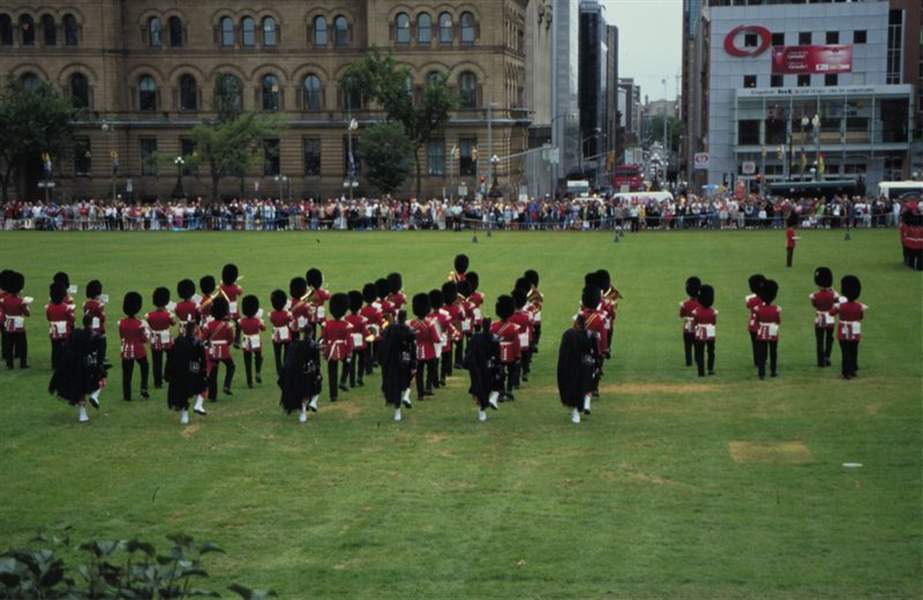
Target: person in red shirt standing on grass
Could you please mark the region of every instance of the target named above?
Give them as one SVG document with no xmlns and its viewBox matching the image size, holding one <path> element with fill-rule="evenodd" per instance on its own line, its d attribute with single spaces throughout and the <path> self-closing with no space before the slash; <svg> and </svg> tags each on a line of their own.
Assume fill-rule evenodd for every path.
<svg viewBox="0 0 923 600">
<path fill-rule="evenodd" d="M 52 370 L 56 369 L 65 345 L 74 327 L 74 313 L 71 305 L 65 304 L 66 288 L 60 283 L 52 283 L 49 292 L 50 302 L 46 306 L 46 316 L 49 323 L 49 333 L 51 344 L 51 364 Z"/>
<path fill-rule="evenodd" d="M 759 380 L 765 380 L 767 356 L 769 360 L 771 377 L 777 377 L 778 373 L 777 366 L 777 351 L 781 321 L 781 308 L 773 304 L 778 292 L 778 284 L 773 280 L 766 280 L 761 287 L 759 294 L 762 302 L 755 310 L 757 325 L 757 365 Z"/>
<path fill-rule="evenodd" d="M 149 364 L 146 355 L 145 345 L 148 341 L 147 328 L 144 322 L 135 317 L 142 307 L 142 296 L 137 292 L 132 291 L 126 294 L 123 301 L 123 311 L 126 316 L 119 323 L 119 333 L 121 341 L 122 382 L 123 386 L 123 400 L 132 401 L 132 380 L 135 362 L 140 366 L 141 382 L 140 396 L 145 399 L 149 398 L 148 387 Z"/>
<path fill-rule="evenodd" d="M 793 210 L 788 217 L 786 235 L 786 248 L 787 256 L 786 263 L 787 267 L 792 268 L 794 252 L 796 245 L 796 241 L 800 239 L 795 233 L 795 228 L 798 224 L 798 217 Z"/>
<path fill-rule="evenodd" d="M 106 318 L 105 311 L 105 299 L 102 294 L 102 285 L 100 281 L 96 280 L 91 280 L 86 287 L 86 293 L 87 299 L 84 303 L 83 308 L 83 314 L 90 317 L 89 327 L 94 334 L 93 338 L 100 345 L 96 357 L 102 367 L 108 367 L 107 358 Z"/>
<path fill-rule="evenodd" d="M 234 264 L 226 264 L 222 270 L 222 282 L 219 288 L 220 294 L 228 301 L 229 311 L 229 318 L 235 325 L 235 348 L 240 346 L 241 329 L 239 326 L 240 315 L 238 303 L 244 292 L 243 288 L 237 283 L 239 276 L 239 272 L 238 267 Z"/>
<path fill-rule="evenodd" d="M 389 284 L 390 292 L 387 299 L 392 307 L 392 312 L 393 320 L 396 320 L 399 312 L 404 309 L 407 303 L 407 298 L 402 289 L 403 285 L 401 274 L 396 272 L 389 274 L 386 278 Z"/>
<path fill-rule="evenodd" d="M 473 330 L 480 331 L 483 318 L 482 307 L 485 301 L 485 297 L 483 293 L 478 290 L 479 284 L 479 276 L 477 272 L 468 272 L 465 280 L 470 287 L 470 292 L 468 296 L 468 300 L 472 308 Z"/>
<path fill-rule="evenodd" d="M 539 346 L 541 337 L 542 311 L 544 301 L 544 297 L 539 288 L 539 283 L 540 279 L 537 271 L 533 269 L 529 269 L 524 272 L 525 279 L 529 281 L 531 287 L 528 293 L 528 300 L 532 306 L 534 326 L 533 331 L 534 335 L 533 354 L 539 353 Z M 477 273 L 469 274 L 469 280 L 473 277 L 475 281 L 472 285 L 473 290 L 477 290 Z"/>
<path fill-rule="evenodd" d="M 197 305 L 193 298 L 195 294 L 195 285 L 193 281 L 189 279 L 183 279 L 177 283 L 177 293 L 181 301 L 176 305 L 174 310 L 177 321 L 181 324 L 180 329 L 180 335 L 184 330 L 183 325 L 190 322 L 198 323 L 199 314 L 197 310 Z"/>
<path fill-rule="evenodd" d="M 691 367 L 693 363 L 693 349 L 695 341 L 695 332 L 693 314 L 695 310 L 699 305 L 697 298 L 700 292 L 701 282 L 698 277 L 692 276 L 687 279 L 685 285 L 685 290 L 687 295 L 687 299 L 679 304 L 679 318 L 683 320 L 683 330 L 682 328 L 685 359 L 685 363 L 687 367 Z"/>
<path fill-rule="evenodd" d="M 315 268 L 307 269 L 305 279 L 307 284 L 311 289 L 308 299 L 310 306 L 310 321 L 312 333 L 312 338 L 316 337 L 316 327 L 323 324 L 326 316 L 325 311 L 325 305 L 331 298 L 330 292 L 323 288 L 324 277 L 321 271 Z M 335 386 L 336 381 L 330 381 L 331 388 Z"/>
<path fill-rule="evenodd" d="M 155 309 L 146 315 L 146 319 L 151 335 L 151 347 L 154 387 L 158 389 L 162 389 L 165 371 L 169 377 L 170 368 L 170 356 L 173 346 L 172 328 L 176 322 L 167 307 L 170 301 L 170 291 L 165 287 L 159 287 L 154 290 L 152 299 Z M 164 353 L 167 357 L 165 368 L 164 364 Z"/>
<path fill-rule="evenodd" d="M 328 364 L 328 377 L 331 402 L 336 402 L 338 395 L 338 390 L 349 391 L 344 382 L 337 386 L 339 365 L 347 362 L 352 354 L 352 338 L 353 328 L 347 321 L 343 320 L 349 306 L 349 300 L 346 293 L 335 293 L 330 298 L 330 313 L 333 318 L 325 320 L 321 327 L 323 352 Z"/>
<path fill-rule="evenodd" d="M 367 343 L 366 339 L 368 335 L 365 318 L 361 314 L 363 303 L 363 294 L 357 290 L 348 292 L 349 304 L 349 314 L 344 318 L 353 328 L 352 335 L 352 353 L 348 368 L 344 369 L 340 379 L 343 384 L 348 379 L 350 388 L 365 385 L 363 380 L 366 368 L 367 350 Z"/>
<path fill-rule="evenodd" d="M 516 287 L 511 294 L 516 309 L 510 320 L 519 326 L 519 345 L 520 349 L 519 364 L 516 375 L 516 388 L 518 389 L 520 381 L 527 382 L 531 369 L 532 346 L 534 342 L 532 327 L 532 317 L 527 308 L 527 287 L 523 287 L 521 283 L 529 284 L 522 279 L 516 282 Z"/>
<path fill-rule="evenodd" d="M 702 285 L 698 293 L 697 305 L 692 311 L 695 351 L 695 360 L 699 377 L 705 377 L 705 355 L 707 349 L 707 364 L 708 376 L 715 375 L 715 351 L 717 310 L 713 309 L 714 299 L 714 288 L 709 285 Z"/>
<path fill-rule="evenodd" d="M 857 301 L 861 293 L 861 283 L 858 277 L 851 275 L 846 275 L 841 281 L 841 289 L 847 301 L 835 305 L 832 312 L 839 317 L 838 328 L 838 339 L 842 355 L 842 377 L 847 380 L 856 377 L 858 366 L 858 350 L 862 335 L 861 323 L 864 317 L 864 311 L 869 307 Z"/>
<path fill-rule="evenodd" d="M 410 328 L 414 331 L 416 339 L 416 359 L 417 363 L 416 378 L 417 400 L 422 400 L 427 396 L 433 396 L 432 379 L 435 368 L 433 364 L 437 359 L 436 346 L 439 340 L 439 335 L 433 322 L 428 319 L 431 309 L 431 303 L 428 295 L 424 293 L 414 295 L 412 302 L 413 313 L 416 318 L 409 323 Z M 427 373 L 423 372 L 425 367 L 429 369 Z"/>
<path fill-rule="evenodd" d="M 278 289 L 271 293 L 270 300 L 273 310 L 270 314 L 270 321 L 272 328 L 272 339 L 275 364 L 277 376 L 281 378 L 286 355 L 294 336 L 292 315 L 285 307 L 287 299 L 284 290 Z"/>
<path fill-rule="evenodd" d="M 511 295 L 500 295 L 496 301 L 495 311 L 498 321 L 492 323 L 489 332 L 499 340 L 500 361 L 502 370 L 499 382 L 500 401 L 507 400 L 514 401 L 515 397 L 512 393 L 517 359 L 519 354 L 519 326 L 510 319 L 515 312 L 515 302 Z"/>
<path fill-rule="evenodd" d="M 261 334 L 266 328 L 262 321 L 258 298 L 253 295 L 246 295 L 242 301 L 242 308 L 243 318 L 239 319 L 240 336 L 242 343 L 246 378 L 248 389 L 253 387 L 254 365 L 256 383 L 262 384 L 261 372 L 263 363 Z"/>
<path fill-rule="evenodd" d="M 30 316 L 30 298 L 24 298 L 20 295 L 26 280 L 21 272 L 8 271 L 2 283 L 4 293 L 0 300 L 0 311 L 3 315 L 3 340 L 2 355 L 8 369 L 14 369 L 14 358 L 19 358 L 21 370 L 28 368 L 27 359 L 27 340 L 25 326 L 25 318 Z"/>
<path fill-rule="evenodd" d="M 230 352 L 230 348 L 235 338 L 234 326 L 228 319 L 228 303 L 223 297 L 218 296 L 210 303 L 212 320 L 207 323 L 201 333 L 207 349 L 208 401 L 217 402 L 217 385 L 219 365 L 225 364 L 225 376 L 223 384 L 223 391 L 225 395 L 232 395 L 231 386 L 236 367 Z"/>
<path fill-rule="evenodd" d="M 308 286 L 306 280 L 300 277 L 295 277 L 290 282 L 289 288 L 290 298 L 288 311 L 291 313 L 293 332 L 298 333 L 311 329 L 312 333 L 311 320 L 312 306 L 308 300 Z"/>
<path fill-rule="evenodd" d="M 762 302 L 759 296 L 759 291 L 765 281 L 765 277 L 761 274 L 754 274 L 749 277 L 748 283 L 751 293 L 745 299 L 745 304 L 748 314 L 748 330 L 751 341 L 751 345 L 753 361 L 753 366 L 756 367 L 758 363 L 757 358 L 757 335 L 758 327 L 756 317 L 756 310 Z"/>
<path fill-rule="evenodd" d="M 581 300 L 581 308 L 578 315 L 583 317 L 585 329 L 595 334 L 597 345 L 599 362 L 595 371 L 595 376 L 592 389 L 590 391 L 592 396 L 599 397 L 599 383 L 602 376 L 605 354 L 608 347 L 606 321 L 606 315 L 600 310 L 601 296 L 601 290 L 594 286 L 588 286 L 583 289 Z M 591 414 L 589 398 L 584 406 L 584 414 Z"/>
<path fill-rule="evenodd" d="M 816 341 L 816 350 L 817 366 L 823 368 L 831 365 L 830 357 L 832 351 L 833 333 L 835 318 L 832 311 L 839 299 L 837 292 L 831 288 L 833 281 L 833 275 L 830 269 L 826 267 L 820 267 L 815 270 L 814 279 L 815 283 L 820 289 L 809 296 L 816 313 L 814 324 Z"/>
<path fill-rule="evenodd" d="M 215 278 L 209 274 L 200 278 L 199 284 L 201 295 L 197 308 L 200 322 L 204 324 L 211 320 L 211 307 L 214 301 L 219 295 L 216 286 Z"/>
</svg>

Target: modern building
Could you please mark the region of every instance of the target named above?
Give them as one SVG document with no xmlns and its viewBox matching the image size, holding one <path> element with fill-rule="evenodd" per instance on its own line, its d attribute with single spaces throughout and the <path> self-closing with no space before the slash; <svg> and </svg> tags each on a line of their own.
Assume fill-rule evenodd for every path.
<svg viewBox="0 0 923 600">
<path fill-rule="evenodd" d="M 463 3 L 405 2 L 398 0 L 341 0 L 334 2 L 211 0 L 184 3 L 173 0 L 52 0 L 0 6 L 0 71 L 26 81 L 46 80 L 87 109 L 89 117 L 81 123 L 75 156 L 55 161 L 55 177 L 61 196 L 109 195 L 113 182 L 120 193 L 138 197 L 169 196 L 177 176 L 176 167 L 159 165 L 152 157 L 193 153 L 188 134 L 194 125 L 213 116 L 212 105 L 216 83 L 231 75 L 244 110 L 283 114 L 288 126 L 276 139 L 265 140 L 265 160 L 238 180 L 225 179 L 221 194 L 274 193 L 281 186 L 293 198 L 341 195 L 349 166 L 346 108 L 360 122 L 355 137 L 383 115 L 378 107 L 344 97 L 336 85 L 344 68 L 374 47 L 385 49 L 411 71 L 410 89 L 416 94 L 436 74 L 445 75 L 461 99 L 445 133 L 423 147 L 424 194 L 437 196 L 463 186 L 473 194 L 481 177 L 490 176 L 490 156 L 508 157 L 527 150 L 533 122 L 549 127 L 551 104 L 528 91 L 527 33 L 529 25 L 555 29 L 561 36 L 559 57 L 573 56 L 554 81 L 562 83 L 554 114 L 576 115 L 576 6 L 551 22 L 549 9 L 540 20 L 537 0 L 467 0 Z M 498 171 L 501 190 L 512 194 L 525 176 L 523 159 L 500 160 Z M 207 172 L 185 176 L 185 188 L 193 195 L 207 195 Z M 39 170 L 22 175 L 27 192 L 34 195 Z M 532 83 L 551 87 L 549 75 L 532 71 Z M 561 132 L 578 124 L 561 118 Z M 360 194 L 365 189 L 359 157 Z M 115 174 L 111 159 L 117 151 L 119 159 Z M 526 18 L 531 4 L 536 7 L 529 24 Z M 551 43 L 532 36 L 532 44 Z"/>
<path fill-rule="evenodd" d="M 608 66 L 607 26 L 601 5 L 598 0 L 583 0 L 580 5 L 580 25 L 578 58 L 580 66 L 579 87 L 580 131 L 580 142 L 581 162 L 583 167 L 595 169 L 599 163 L 598 157 L 605 152 L 607 144 L 605 127 L 608 76 L 606 70 Z"/>
<path fill-rule="evenodd" d="M 532 196 L 540 196 L 552 193 L 555 187 L 555 176 L 551 153 L 543 148 L 550 148 L 552 143 L 552 47 L 554 11 L 552 0 L 531 0 L 526 10 L 526 43 L 525 53 L 528 58 L 525 66 L 526 94 L 525 103 L 530 121 L 528 144 L 529 153 L 524 157 L 524 174 L 518 185 L 520 192 Z"/>
<path fill-rule="evenodd" d="M 624 92 L 624 109 L 620 105 L 620 111 L 622 115 L 620 119 L 623 129 L 622 139 L 626 148 L 640 145 L 641 139 L 642 107 L 641 98 L 641 90 L 640 86 L 634 84 L 634 78 L 618 78 L 618 88 Z"/>
<path fill-rule="evenodd" d="M 552 51 L 552 124 L 553 144 L 556 148 L 556 178 L 559 183 L 568 174 L 578 169 L 580 160 L 579 83 L 580 66 L 579 61 L 579 0 L 555 0 L 554 9 Z"/>
<path fill-rule="evenodd" d="M 606 150 L 609 155 L 606 162 L 607 170 L 611 171 L 620 161 L 617 149 L 621 147 L 619 119 L 619 89 L 618 84 L 619 62 L 619 36 L 618 28 L 610 24 L 607 28 L 607 64 L 605 69 L 606 75 L 606 95 L 603 120 L 606 144 Z"/>
<path fill-rule="evenodd" d="M 693 121 L 687 124 L 686 166 L 694 184 L 732 185 L 737 179 L 774 181 L 862 179 L 870 190 L 880 180 L 907 178 L 911 174 L 913 133 L 919 130 L 919 71 L 907 72 L 914 59 L 919 69 L 919 2 L 914 10 L 886 0 L 858 0 L 846 3 L 776 0 L 768 4 L 754 0 L 703 0 L 698 17 L 693 12 L 695 3 L 686 1 L 684 87 L 687 92 L 682 113 Z M 907 35 L 913 35 L 917 53 L 908 58 Z M 908 22 L 916 18 L 915 28 Z"/>
</svg>

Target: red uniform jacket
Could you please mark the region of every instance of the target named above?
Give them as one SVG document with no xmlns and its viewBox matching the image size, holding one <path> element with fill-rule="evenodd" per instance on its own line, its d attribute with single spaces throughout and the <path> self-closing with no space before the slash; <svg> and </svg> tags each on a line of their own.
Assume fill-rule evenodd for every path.
<svg viewBox="0 0 923 600">
<path fill-rule="evenodd" d="M 382 313 L 373 305 L 365 305 L 360 311 L 360 315 L 366 319 L 366 329 L 369 335 L 374 336 L 375 340 L 379 340 L 381 337 Z"/>
<path fill-rule="evenodd" d="M 483 321 L 483 316 L 481 310 L 481 306 L 483 305 L 485 297 L 480 291 L 474 291 L 468 298 L 469 303 L 472 305 L 472 314 L 475 326 L 479 326 Z"/>
<path fill-rule="evenodd" d="M 697 306 L 693 311 L 692 316 L 694 333 L 696 340 L 705 341 L 713 341 L 716 337 L 716 327 L 717 311 L 712 308 L 701 306 Z"/>
<path fill-rule="evenodd" d="M 398 291 L 400 292 L 390 294 L 387 298 L 387 300 L 393 308 L 393 317 L 395 321 L 399 312 L 405 306 L 407 301 L 406 296 L 402 291 Z"/>
<path fill-rule="evenodd" d="M 837 331 L 838 340 L 843 341 L 861 341 L 862 334 L 861 327 L 861 321 L 863 320 L 865 307 L 862 303 L 856 302 L 844 302 L 833 307 L 833 314 L 840 316 Z"/>
<path fill-rule="evenodd" d="M 69 338 L 74 326 L 74 314 L 69 305 L 63 303 L 59 304 L 50 304 L 46 305 L 46 316 L 49 323 L 49 334 L 52 341 L 63 341 Z"/>
<path fill-rule="evenodd" d="M 291 298 L 290 303 L 290 310 L 292 318 L 292 326 L 295 331 L 303 331 L 308 324 L 316 322 L 314 318 L 315 314 L 315 307 L 310 303 L 297 298 Z"/>
<path fill-rule="evenodd" d="M 91 330 L 99 335 L 105 335 L 106 316 L 104 310 L 104 305 L 100 302 L 94 299 L 88 299 L 83 306 L 84 315 L 88 315 L 92 317 L 93 321 L 91 324 Z"/>
<path fill-rule="evenodd" d="M 439 334 L 433 322 L 426 320 L 415 319 L 409 323 L 410 328 L 415 332 L 416 342 L 416 357 L 418 361 L 428 361 L 436 358 L 436 345 L 439 341 Z"/>
<path fill-rule="evenodd" d="M 522 352 L 529 351 L 533 340 L 532 323 L 529 315 L 524 309 L 516 312 L 510 317 L 509 321 L 515 323 L 519 328 L 519 347 L 520 355 L 516 355 L 518 359 Z"/>
<path fill-rule="evenodd" d="M 349 323 L 353 328 L 351 335 L 352 339 L 353 351 L 362 350 L 367 347 L 366 338 L 368 334 L 365 317 L 362 316 L 361 313 L 357 314 L 350 313 L 345 317 L 345 321 Z"/>
<path fill-rule="evenodd" d="M 781 321 L 781 308 L 771 304 L 761 304 L 755 309 L 757 324 L 757 339 L 761 341 L 778 341 Z"/>
<path fill-rule="evenodd" d="M 203 298 L 197 307 L 197 311 L 199 312 L 200 320 L 203 322 L 208 322 L 211 318 L 211 310 L 212 298 Z"/>
<path fill-rule="evenodd" d="M 190 300 L 185 300 L 178 303 L 175 308 L 175 312 L 177 319 L 180 323 L 185 323 L 194 320 L 197 313 L 197 307 L 195 303 Z"/>
<path fill-rule="evenodd" d="M 239 325 L 242 335 L 242 346 L 244 350 L 257 353 L 261 353 L 262 345 L 261 332 L 266 329 L 261 319 L 254 317 L 252 318 L 246 317 L 239 320 Z"/>
<path fill-rule="evenodd" d="M 796 245 L 795 235 L 795 231 L 793 228 L 789 227 L 786 232 L 786 249 L 794 249 Z"/>
<path fill-rule="evenodd" d="M 693 313 L 699 306 L 698 301 L 694 298 L 690 297 L 680 304 L 679 316 L 683 321 L 683 333 L 690 335 L 694 334 Z"/>
<path fill-rule="evenodd" d="M 243 288 L 235 283 L 230 285 L 221 284 L 219 288 L 228 301 L 229 307 L 229 316 L 233 319 L 239 318 L 238 298 L 243 295 Z"/>
<path fill-rule="evenodd" d="M 748 331 L 752 333 L 756 333 L 758 329 L 756 314 L 757 308 L 762 304 L 762 300 L 755 294 L 748 295 L 745 302 L 748 313 Z"/>
<path fill-rule="evenodd" d="M 353 352 L 352 339 L 353 327 L 346 320 L 325 320 L 322 325 L 322 346 L 325 355 L 328 361 L 345 361 Z"/>
<path fill-rule="evenodd" d="M 292 333 L 292 327 L 293 321 L 291 313 L 285 310 L 275 310 L 270 313 L 269 319 L 273 329 L 272 338 L 273 344 L 289 344 L 293 338 Z"/>
<path fill-rule="evenodd" d="M 441 337 L 440 343 L 442 344 L 441 349 L 441 354 L 449 354 L 452 350 L 452 344 L 456 339 L 456 333 L 452 324 L 452 319 L 450 313 L 444 308 L 440 308 L 435 313 L 435 319 L 437 323 Z"/>
<path fill-rule="evenodd" d="M 832 329 L 835 321 L 832 311 L 838 300 L 837 294 L 833 290 L 829 289 L 822 289 L 810 295 L 811 302 L 816 311 L 815 324 L 815 328 L 824 329 Z"/>
<path fill-rule="evenodd" d="M 383 299 L 379 301 L 380 311 L 382 314 L 382 318 L 390 322 L 395 322 L 394 306 L 391 302 L 386 299 Z"/>
<path fill-rule="evenodd" d="M 331 296 L 330 292 L 322 288 L 318 288 L 312 293 L 309 301 L 311 305 L 310 309 L 311 317 L 311 323 L 323 323 L 325 319 L 325 305 Z"/>
<path fill-rule="evenodd" d="M 11 333 L 25 332 L 24 318 L 30 316 L 29 305 L 24 302 L 21 296 L 6 293 L 0 301 L 0 307 L 4 316 L 4 331 Z"/>
<path fill-rule="evenodd" d="M 454 340 L 457 341 L 463 337 L 463 325 L 466 318 L 466 314 L 463 306 L 461 302 L 458 300 L 452 304 L 445 307 L 451 319 L 453 330 L 454 328 Z"/>
<path fill-rule="evenodd" d="M 232 324 L 225 320 L 220 321 L 212 320 L 204 328 L 202 335 L 207 345 L 207 355 L 210 362 L 214 362 L 230 358 L 230 346 L 234 343 L 235 333 L 234 328 Z"/>
<path fill-rule="evenodd" d="M 145 345 L 147 341 L 147 329 L 144 323 L 139 319 L 132 317 L 127 317 L 119 321 L 119 333 L 121 340 L 121 357 L 123 360 L 128 359 L 144 359 L 146 355 Z"/>
<path fill-rule="evenodd" d="M 173 341 L 171 333 L 171 327 L 176 323 L 167 310 L 162 308 L 151 312 L 147 314 L 146 319 L 151 332 L 151 345 L 153 350 L 167 350 L 171 349 L 173 345 Z"/>
<path fill-rule="evenodd" d="M 500 359 L 502 364 L 510 364 L 515 363 L 520 354 L 519 341 L 519 325 L 510 321 L 496 321 L 491 324 L 490 330 L 492 334 L 499 338 L 500 352 Z"/>
<path fill-rule="evenodd" d="M 584 318 L 586 329 L 596 333 L 596 337 L 600 356 L 604 356 L 608 350 L 608 332 L 605 326 L 605 315 L 598 310 L 593 310 L 582 308 L 580 313 Z"/>
</svg>

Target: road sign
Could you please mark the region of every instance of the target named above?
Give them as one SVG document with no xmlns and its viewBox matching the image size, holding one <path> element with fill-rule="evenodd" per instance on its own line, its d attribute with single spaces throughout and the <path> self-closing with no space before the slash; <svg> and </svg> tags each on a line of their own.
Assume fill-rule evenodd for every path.
<svg viewBox="0 0 923 600">
<path fill-rule="evenodd" d="M 751 175 L 755 174 L 756 170 L 756 165 L 754 161 L 744 161 L 742 164 L 742 175 Z"/>
<path fill-rule="evenodd" d="M 694 169 L 698 170 L 702 170 L 707 169 L 710 165 L 710 156 L 708 152 L 704 152 L 694 154 Z"/>
</svg>

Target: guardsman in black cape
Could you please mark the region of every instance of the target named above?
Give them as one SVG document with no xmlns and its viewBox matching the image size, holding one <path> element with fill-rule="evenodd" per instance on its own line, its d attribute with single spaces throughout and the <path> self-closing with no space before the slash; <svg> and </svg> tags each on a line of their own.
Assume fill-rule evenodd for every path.
<svg viewBox="0 0 923 600">
<path fill-rule="evenodd" d="M 308 411 L 317 412 L 317 402 L 322 389 L 323 378 L 321 372 L 321 348 L 311 335 L 313 328 L 306 323 L 303 339 L 299 337 L 289 346 L 278 382 L 281 392 L 280 404 L 288 415 L 298 410 L 300 423 L 306 423 L 308 419 Z M 337 385 L 334 380 L 330 385 Z"/>
<path fill-rule="evenodd" d="M 487 420 L 487 407 L 498 410 L 498 400 L 503 386 L 502 379 L 499 342 L 490 331 L 492 321 L 488 318 L 484 318 L 479 330 L 472 336 L 466 349 L 465 362 L 465 367 L 468 371 L 470 380 L 469 393 L 478 405 L 478 419 L 481 423 Z"/>
<path fill-rule="evenodd" d="M 181 334 L 174 342 L 170 361 L 166 364 L 169 377 L 167 396 L 168 407 L 172 410 L 180 411 L 182 425 L 189 423 L 189 399 L 195 397 L 193 412 L 204 417 L 208 414 L 204 407 L 204 397 L 208 388 L 206 350 L 204 343 L 196 334 L 197 324 L 191 320 L 181 324 Z"/>
<path fill-rule="evenodd" d="M 401 409 L 402 405 L 412 409 L 410 397 L 410 386 L 417 367 L 415 333 L 406 323 L 407 316 L 406 311 L 400 310 L 398 314 L 397 322 L 388 327 L 384 332 L 379 348 L 379 365 L 381 366 L 382 388 L 386 404 L 395 408 L 394 421 L 402 421 Z"/>
<path fill-rule="evenodd" d="M 571 421 L 578 425 L 581 421 L 580 412 L 590 413 L 591 395 L 596 386 L 598 366 L 600 362 L 598 342 L 594 333 L 586 328 L 584 316 L 578 315 L 572 328 L 565 331 L 560 344 L 557 371 L 557 380 L 560 398 L 563 405 L 571 409 Z"/>
<path fill-rule="evenodd" d="M 82 423 L 88 422 L 89 418 L 86 411 L 86 404 L 88 400 L 95 408 L 99 409 L 99 394 L 104 383 L 106 374 L 99 355 L 99 343 L 97 334 L 92 329 L 92 316 L 86 315 L 83 321 L 83 328 L 74 330 L 63 347 L 49 385 L 49 392 L 65 400 L 72 406 L 78 406 L 78 420 Z"/>
</svg>

